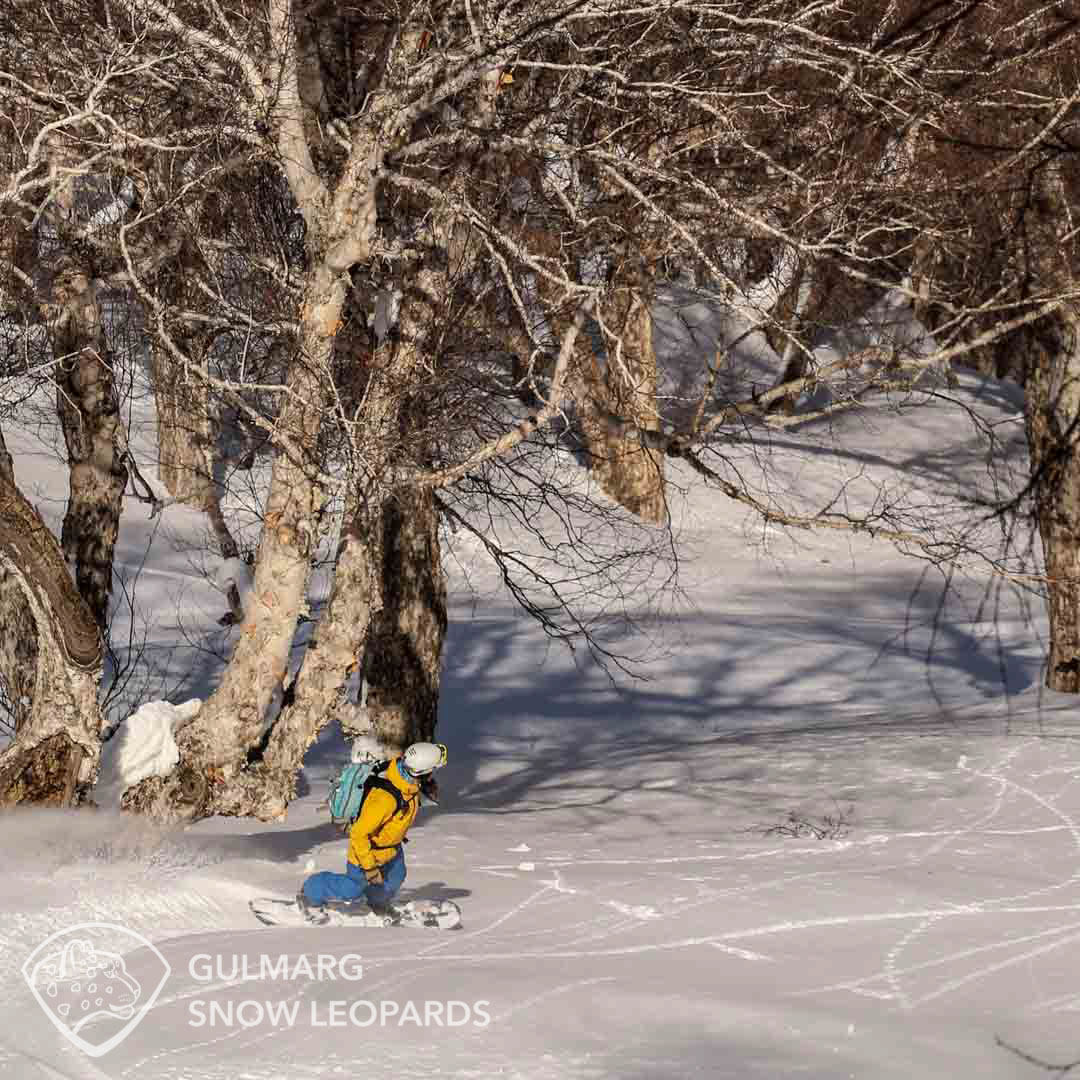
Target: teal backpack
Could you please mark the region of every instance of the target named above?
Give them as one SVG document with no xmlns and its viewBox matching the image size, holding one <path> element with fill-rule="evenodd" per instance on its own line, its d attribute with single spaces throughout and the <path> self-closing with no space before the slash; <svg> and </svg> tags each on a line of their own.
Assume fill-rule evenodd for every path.
<svg viewBox="0 0 1080 1080">
<path fill-rule="evenodd" d="M 383 774 L 390 764 L 389 760 L 378 761 L 370 759 L 346 765 L 338 777 L 331 782 L 328 805 L 332 823 L 348 828 L 358 818 L 368 792 L 377 787 L 394 796 L 397 814 L 406 808 L 406 802 L 400 791 Z"/>
</svg>

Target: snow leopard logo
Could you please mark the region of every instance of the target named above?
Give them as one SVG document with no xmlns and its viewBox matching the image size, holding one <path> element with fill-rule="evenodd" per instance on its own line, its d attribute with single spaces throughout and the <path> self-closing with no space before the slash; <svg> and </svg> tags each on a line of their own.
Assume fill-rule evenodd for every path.
<svg viewBox="0 0 1080 1080">
<path fill-rule="evenodd" d="M 117 1045 L 133 1030 L 157 997 L 170 971 L 168 963 L 151 943 L 133 931 L 109 924 L 81 924 L 53 935 L 33 952 L 22 968 L 28 985 L 52 1023 L 71 1042 L 90 1056 L 101 1056 Z M 144 996 L 142 984 L 129 971 L 124 956 L 114 949 L 118 944 L 125 952 L 140 947 L 150 950 L 149 958 L 139 953 L 140 975 L 148 965 L 151 979 L 157 979 L 153 993 Z"/>
</svg>

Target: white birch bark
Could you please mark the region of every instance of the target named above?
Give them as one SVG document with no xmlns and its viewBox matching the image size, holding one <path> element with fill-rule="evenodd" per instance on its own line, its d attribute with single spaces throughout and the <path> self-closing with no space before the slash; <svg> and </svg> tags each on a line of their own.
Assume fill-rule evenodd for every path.
<svg viewBox="0 0 1080 1080">
<path fill-rule="evenodd" d="M 99 760 L 102 719 L 96 696 L 104 652 L 97 622 L 69 576 L 60 547 L 30 503 L 21 495 L 6 470 L 0 470 L 0 569 L 9 582 L 18 583 L 36 635 L 32 675 L 26 675 L 31 701 L 15 738 L 0 754 L 0 807 L 29 802 L 68 806 L 94 781 Z"/>
</svg>

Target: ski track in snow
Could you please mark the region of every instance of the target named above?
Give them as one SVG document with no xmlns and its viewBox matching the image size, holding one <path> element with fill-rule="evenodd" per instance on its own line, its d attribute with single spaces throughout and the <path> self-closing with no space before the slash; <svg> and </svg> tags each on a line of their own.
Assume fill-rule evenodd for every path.
<svg viewBox="0 0 1080 1080">
<path fill-rule="evenodd" d="M 958 821 L 815 843 L 801 841 L 746 850 L 734 839 L 730 851 L 643 858 L 546 856 L 539 841 L 531 843 L 537 874 L 517 872 L 516 880 L 534 885 L 504 910 L 459 932 L 405 939 L 397 961 L 378 955 L 365 978 L 365 996 L 407 997 L 419 991 L 432 960 L 458 971 L 465 986 L 472 968 L 513 970 L 517 965 L 600 964 L 622 958 L 675 957 L 707 946 L 721 986 L 747 970 L 767 966 L 782 998 L 797 999 L 848 996 L 884 1010 L 915 1014 L 982 983 L 1070 950 L 1080 944 L 1080 826 L 1066 799 L 1080 800 L 1076 769 L 1040 767 L 1041 741 L 1025 737 L 983 763 L 975 754 L 960 757 L 950 775 L 975 785 L 963 802 L 933 804 L 935 814 L 954 813 Z M 221 947 L 220 926 L 235 950 L 257 949 L 277 932 L 230 923 L 246 887 L 223 879 L 210 894 L 194 891 L 179 872 L 173 888 L 127 887 L 122 897 L 89 888 L 66 903 L 28 914 L 11 913 L 0 936 L 4 970 L 13 975 L 26 949 L 71 922 L 112 918 L 183 946 L 185 934 L 197 930 L 201 948 Z M 257 1078 L 324 1075 L 298 1067 L 285 1073 L 258 1064 L 267 1058 L 318 1058 L 327 1051 L 320 1031 L 234 1027 L 184 1039 L 126 1061 L 119 1072 L 99 1072 L 89 1063 L 71 1072 L 22 1050 L 14 1033 L 0 1045 L 0 1070 L 64 1078 Z M 1068 846 L 1054 857 L 1054 877 L 1025 888 L 965 895 L 963 873 L 949 875 L 910 896 L 926 904 L 867 906 L 868 887 L 881 880 L 890 891 L 914 871 L 949 872 L 958 857 L 1002 863 L 1033 837 Z M 466 1034 L 448 1076 L 469 1077 L 476 1042 L 476 1076 L 507 1075 L 533 1080 L 618 1076 L 604 1056 L 508 1066 L 494 1050 L 486 1073 L 480 1035 Z M 492 1020 L 508 1028 L 527 1023 L 531 1012 L 626 989 L 623 973 L 551 979 L 547 966 L 538 989 L 502 1003 Z M 829 941 L 857 932 L 867 944 L 857 953 L 861 972 L 815 981 L 801 957 L 829 952 Z M 220 979 L 167 991 L 155 1003 L 150 1016 L 175 1016 L 189 998 L 227 998 L 251 979 Z M 1033 998 L 1025 1012 L 1068 1015 L 1080 1008 L 1080 993 L 1055 993 Z M 802 897 L 836 910 L 753 922 L 755 906 L 774 916 Z M 403 1066 L 419 1078 L 438 1076 L 438 1066 L 420 1049 L 403 1059 Z M 275 1000 L 305 1003 L 318 987 L 314 980 L 302 979 Z M 652 891 L 689 884 L 699 891 L 693 897 L 663 902 Z M 431 872 L 452 881 L 453 864 L 439 864 Z M 881 962 L 865 968 L 876 948 Z M 867 863 L 867 850 L 884 856 Z"/>
<path fill-rule="evenodd" d="M 1008 749 L 990 769 L 973 768 L 965 756 L 958 761 L 957 770 L 987 780 L 995 789 L 990 806 L 976 821 L 953 830 L 943 830 L 933 844 L 910 860 L 914 864 L 924 863 L 963 837 L 976 834 L 1020 837 L 1044 832 L 1065 830 L 1069 833 L 1077 850 L 1077 863 L 1071 874 L 1049 885 L 1010 895 L 985 898 L 973 906 L 970 902 L 929 913 L 896 941 L 886 954 L 883 971 L 878 975 L 819 987 L 802 993 L 819 993 L 844 989 L 897 1000 L 903 1008 L 910 1010 L 935 1000 L 970 983 L 1079 941 L 1080 935 L 1069 932 L 1080 927 L 1080 923 L 1069 923 L 1043 932 L 1016 938 L 1006 938 L 977 947 L 947 954 L 943 957 L 902 967 L 901 958 L 934 925 L 944 920 L 970 915 L 973 910 L 991 915 L 996 911 L 1064 912 L 1080 909 L 1080 901 L 1074 906 L 1016 908 L 1050 893 L 1076 886 L 1080 878 L 1080 827 L 1076 820 L 1031 788 L 1000 774 L 1022 754 L 1025 743 Z M 913 998 L 902 988 L 902 977 L 990 951 L 1038 941 L 1047 937 L 1055 939 L 958 977 L 946 978 L 934 989 Z M 1027 798 L 1061 821 L 1061 825 L 1027 829 L 988 830 L 987 826 L 1002 814 L 1008 791 Z M 880 981 L 888 985 L 888 991 L 874 991 L 868 988 Z M 1052 773 L 1032 773 L 1036 780 Z"/>
<path fill-rule="evenodd" d="M 785 856 L 788 861 L 841 854 L 860 841 L 781 847 L 739 855 L 693 855 L 655 859 L 537 859 L 555 875 L 489 924 L 459 935 L 448 935 L 419 950 L 418 956 L 441 955 L 441 959 L 474 963 L 495 960 L 615 956 L 711 945 L 742 959 L 760 959 L 763 955 L 734 947 L 731 942 L 775 935 L 915 920 L 886 950 L 880 974 L 800 991 L 804 994 L 867 986 L 884 981 L 891 997 L 905 1008 L 915 1008 L 973 980 L 1076 941 L 1078 922 L 1018 938 L 1009 937 L 932 960 L 905 964 L 903 958 L 924 935 L 942 921 L 1003 914 L 1067 913 L 1080 910 L 1080 895 L 1075 903 L 1039 904 L 1037 900 L 1080 883 L 1080 828 L 1075 819 L 1029 786 L 1002 774 L 1023 754 L 1024 742 L 1012 747 L 990 766 L 977 769 L 964 757 L 957 764 L 958 771 L 986 780 L 990 787 L 989 806 L 974 819 L 951 829 L 899 832 L 891 841 L 927 839 L 931 842 L 902 861 L 884 866 L 922 865 L 943 855 L 949 848 L 973 836 L 1020 837 L 1055 831 L 1067 831 L 1077 852 L 1073 872 L 1056 881 L 1029 890 L 965 900 L 946 901 L 931 909 L 860 912 L 766 924 L 697 937 L 679 937 L 633 945 L 594 946 L 665 918 L 667 924 L 690 911 L 829 876 L 827 869 L 786 873 L 766 880 L 709 892 L 666 913 L 613 898 L 601 900 L 613 913 L 560 925 L 560 929 L 524 929 L 516 924 L 535 906 L 563 894 L 584 895 L 574 884 L 574 870 L 597 866 L 672 865 Z M 933 969 L 986 952 L 1022 945 L 1030 941 L 1039 945 L 959 978 L 945 976 L 937 989 L 912 998 L 901 986 L 904 975 Z M 1059 824 L 1030 828 L 989 828 L 1002 817 L 1008 794 L 1027 799 L 1058 819 Z M 491 947 L 497 943 L 502 929 L 516 942 L 524 936 L 550 939 L 548 946 L 519 951 L 459 951 L 466 939 Z"/>
<path fill-rule="evenodd" d="M 957 761 L 956 772 L 987 781 L 989 802 L 975 817 L 952 828 L 901 831 L 895 834 L 812 846 L 796 845 L 746 853 L 677 856 L 648 859 L 541 858 L 537 862 L 557 870 L 552 883 L 471 936 L 488 947 L 480 952 L 447 951 L 456 941 L 438 943 L 443 960 L 465 963 L 637 955 L 710 946 L 744 961 L 770 959 L 764 954 L 734 946 L 733 942 L 773 936 L 849 929 L 870 925 L 915 922 L 884 947 L 881 970 L 876 974 L 790 991 L 800 996 L 841 991 L 868 994 L 912 1011 L 974 982 L 1080 941 L 1080 923 L 1074 921 L 1029 935 L 1009 936 L 926 960 L 905 961 L 919 942 L 951 920 L 971 921 L 1003 915 L 1066 915 L 1080 911 L 1080 826 L 1075 819 L 1029 785 L 1004 774 L 1039 740 L 1021 740 L 984 768 L 975 767 L 966 756 Z M 513 940 L 532 937 L 562 937 L 558 944 L 508 951 L 497 948 L 494 933 L 551 890 L 574 891 L 575 871 L 599 866 L 674 865 L 689 867 L 706 863 L 728 863 L 784 856 L 788 862 L 839 855 L 859 845 L 928 840 L 902 861 L 851 871 L 866 874 L 928 864 L 946 857 L 949 850 L 972 838 L 1021 839 L 1059 832 L 1068 834 L 1075 850 L 1070 871 L 1053 882 L 1017 892 L 955 900 L 943 895 L 936 907 L 911 910 L 861 911 L 822 917 L 775 922 L 703 936 L 675 937 L 638 944 L 603 944 L 655 920 L 638 916 L 606 922 L 598 918 L 561 927 L 561 934 L 514 930 Z M 712 891 L 665 913 L 667 924 L 697 908 L 707 908 L 832 875 L 830 870 L 785 873 L 769 879 Z M 1001 823 L 1010 799 L 1028 801 L 1058 821 L 1024 828 Z M 963 960 L 1005 950 L 1019 950 L 960 976 L 950 973 L 950 966 Z M 937 985 L 916 994 L 904 988 L 905 977 L 941 969 Z M 1074 902 L 1038 903 L 1041 898 L 1072 889 L 1078 892 Z M 611 899 L 602 901 L 623 915 L 637 910 L 634 905 Z M 1062 773 L 1074 776 L 1075 768 L 1032 772 L 1035 780 Z M 490 871 L 505 867 L 491 864 L 478 869 Z"/>
<path fill-rule="evenodd" d="M 899 828 L 875 823 L 836 840 L 775 842 L 733 834 L 650 854 L 600 845 L 575 858 L 566 836 L 529 834 L 531 868 L 483 861 L 493 850 L 479 835 L 458 837 L 442 848 L 424 838 L 409 875 L 412 882 L 461 880 L 464 866 L 483 880 L 492 870 L 508 875 L 499 895 L 514 902 L 470 916 L 463 931 L 392 939 L 400 954 L 372 956 L 365 997 L 419 997 L 430 970 L 452 970 L 461 985 L 529 970 L 533 978 L 513 982 L 492 1018 L 510 1033 L 495 1047 L 473 1032 L 463 1034 L 446 1069 L 425 1045 L 403 1054 L 400 1066 L 416 1078 L 505 1076 L 527 1080 L 632 1077 L 630 1048 L 580 1057 L 566 1050 L 547 1063 L 514 1057 L 515 1032 L 528 1033 L 535 1012 L 587 1009 L 594 997 L 636 993 L 623 961 L 630 960 L 662 985 L 693 969 L 721 1003 L 738 1004 L 741 980 L 764 970 L 776 999 L 830 1001 L 837 1011 L 856 1001 L 883 1016 L 929 1014 L 988 983 L 1006 987 L 1014 974 L 1077 953 L 1080 942 L 1080 768 L 1047 759 L 1058 751 L 1038 738 L 1014 737 L 954 756 L 952 767 L 887 769 L 885 773 L 916 793 Z M 276 941 L 297 952 L 312 941 L 243 923 L 252 885 L 228 878 L 211 844 L 200 864 L 185 848 L 139 863 L 48 870 L 42 880 L 71 885 L 65 902 L 29 912 L 11 911 L 0 929 L 0 968 L 15 977 L 21 957 L 52 932 L 79 921 L 117 921 L 183 950 L 252 951 Z M 241 1080 L 330 1075 L 355 1065 L 316 1028 L 179 1030 L 178 1018 L 191 998 L 227 1000 L 245 990 L 243 977 L 167 986 L 146 1021 L 172 1033 L 166 1044 L 128 1056 L 106 1071 L 41 1059 L 14 1029 L 0 1042 L 0 1073 L 79 1080 Z M 1024 1014 L 1068 1017 L 1080 1008 L 1080 995 L 1049 982 L 1017 1006 Z M 307 1004 L 320 990 L 316 981 L 303 978 L 277 993 L 275 1001 Z M 827 956 L 855 935 L 861 947 L 832 960 L 822 979 L 807 958 Z M 641 1058 L 641 1076 L 665 1075 L 656 1056 Z M 274 1061 L 331 1061 L 324 1069 L 271 1066 Z M 1037 878 L 1017 888 L 1015 875 L 996 873 L 1012 864 Z M 920 792 L 932 780 L 955 797 L 927 799 Z M 1050 859 L 1024 860 L 1029 840 Z M 670 1075 L 695 1075 L 684 1061 Z M 971 876 L 984 885 L 976 892 L 966 888 Z M 340 936 L 327 949 L 342 951 Z"/>
</svg>

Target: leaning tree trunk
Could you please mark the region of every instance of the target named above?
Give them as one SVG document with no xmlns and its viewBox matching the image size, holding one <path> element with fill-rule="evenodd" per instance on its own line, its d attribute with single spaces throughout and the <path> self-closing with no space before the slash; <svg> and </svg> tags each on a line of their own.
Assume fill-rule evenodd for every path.
<svg viewBox="0 0 1080 1080">
<path fill-rule="evenodd" d="M 185 758 L 213 769 L 226 781 L 246 764 L 249 749 L 259 746 L 275 717 L 276 700 L 287 677 L 297 619 L 304 604 L 324 496 L 315 476 L 315 452 L 329 393 L 327 374 L 344 300 L 345 284 L 324 267 L 314 274 L 302 309 L 305 313 L 301 352 L 293 363 L 277 428 L 290 444 L 276 455 L 256 562 L 252 592 L 235 651 L 215 693 L 186 732 Z"/>
<path fill-rule="evenodd" d="M 592 472 L 601 488 L 620 504 L 647 521 L 659 523 L 666 521 L 667 511 L 664 489 L 664 462 L 662 453 L 645 445 L 640 433 L 658 430 L 659 424 L 656 401 L 657 369 L 650 310 L 643 292 L 623 286 L 617 288 L 602 312 L 606 360 L 602 371 L 596 357 L 584 357 L 581 376 L 584 386 L 581 423 Z"/>
<path fill-rule="evenodd" d="M 363 651 L 373 615 L 380 605 L 377 546 L 379 537 L 378 500 L 356 499 L 356 510 L 344 528 L 336 562 L 334 581 L 327 607 L 316 628 L 293 687 L 293 701 L 283 711 L 272 731 L 262 758 L 251 780 L 261 794 L 260 818 L 281 816 L 295 793 L 295 779 L 307 749 L 326 725 L 335 720 L 347 727 L 351 707 L 345 699 L 344 688 Z"/>
<path fill-rule="evenodd" d="M 19 575 L 0 565 L 0 686 L 8 706 L 11 726 L 16 734 L 25 727 L 32 715 L 38 654 L 38 639 L 33 612 L 25 595 Z"/>
<path fill-rule="evenodd" d="M 23 590 L 19 577 L 0 565 L 0 687 L 8 704 L 10 725 L 15 734 L 22 729 L 31 716 L 37 660 L 37 635 L 33 614 Z M 12 460 L 0 431 L 0 475 L 5 483 L 13 488 L 15 480 Z"/>
<path fill-rule="evenodd" d="M 62 549 L 75 571 L 77 585 L 103 631 L 107 622 L 114 552 L 118 532 L 122 496 L 129 476 L 124 461 L 125 437 L 121 422 L 111 355 L 107 348 L 97 292 L 88 268 L 68 257 L 63 257 L 53 271 L 50 303 L 46 305 L 53 324 L 53 348 L 58 360 L 56 367 L 57 407 L 68 452 L 70 476 L 70 494 L 61 534 Z"/>
<path fill-rule="evenodd" d="M 70 805 L 85 792 L 96 776 L 99 759 L 102 719 L 96 695 L 105 652 L 96 620 L 68 574 L 60 547 L 34 508 L 18 491 L 8 470 L 0 468 L 0 573 L 20 586 L 25 607 L 31 618 L 35 641 L 25 656 L 33 659 L 32 678 L 23 675 L 31 699 L 16 736 L 0 754 L 0 807 L 28 803 Z"/>
<path fill-rule="evenodd" d="M 1024 330 L 1025 363 L 1025 411 L 1037 521 L 1043 545 L 1051 642 L 1045 684 L 1052 690 L 1080 694 L 1080 312 L 1071 305 Z"/>
</svg>

